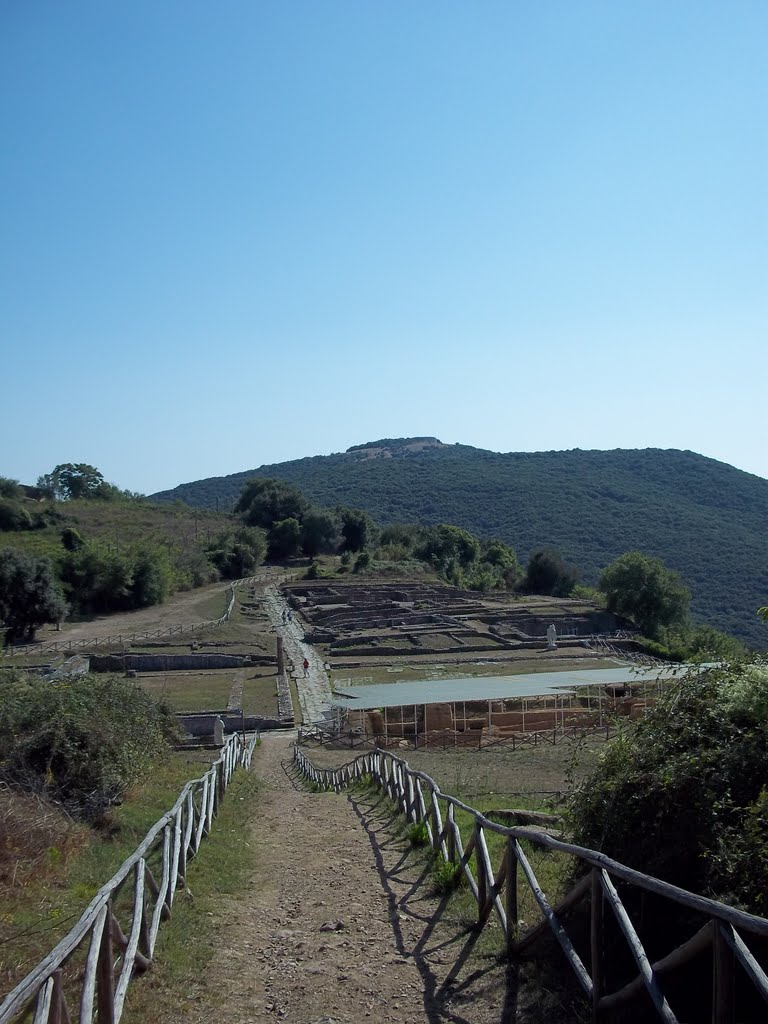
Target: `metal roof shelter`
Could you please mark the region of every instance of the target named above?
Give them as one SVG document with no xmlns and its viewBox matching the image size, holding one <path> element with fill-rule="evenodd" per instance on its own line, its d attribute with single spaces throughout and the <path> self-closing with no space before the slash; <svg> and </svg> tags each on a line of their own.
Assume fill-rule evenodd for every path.
<svg viewBox="0 0 768 1024">
<path fill-rule="evenodd" d="M 335 687 L 331 705 L 349 710 L 366 710 L 407 705 L 510 699 L 561 694 L 581 686 L 621 684 L 654 681 L 661 678 L 669 678 L 680 666 L 671 667 L 663 666 L 642 669 L 628 666 L 610 669 L 578 670 L 522 674 L 503 677 L 472 677 L 383 684 Z"/>
</svg>

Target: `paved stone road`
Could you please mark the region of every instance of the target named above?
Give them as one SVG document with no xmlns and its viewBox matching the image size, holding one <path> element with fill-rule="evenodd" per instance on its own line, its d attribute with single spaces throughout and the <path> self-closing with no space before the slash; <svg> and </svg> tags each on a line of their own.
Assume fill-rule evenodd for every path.
<svg viewBox="0 0 768 1024">
<path fill-rule="evenodd" d="M 302 714 L 302 724 L 305 728 L 311 725 L 320 725 L 334 718 L 334 711 L 329 702 L 331 698 L 330 683 L 321 658 L 313 646 L 305 642 L 303 629 L 295 614 L 288 624 L 283 624 L 283 612 L 289 610 L 287 603 L 275 586 L 265 588 L 263 602 L 272 623 L 283 640 L 286 657 L 292 661 L 296 671 L 296 682 Z M 310 665 L 307 676 L 303 675 L 303 662 L 306 657 Z"/>
</svg>

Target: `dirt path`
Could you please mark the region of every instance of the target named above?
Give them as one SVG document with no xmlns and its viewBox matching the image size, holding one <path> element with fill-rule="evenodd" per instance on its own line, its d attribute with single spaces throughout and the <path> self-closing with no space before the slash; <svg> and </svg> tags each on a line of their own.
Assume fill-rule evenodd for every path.
<svg viewBox="0 0 768 1024">
<path fill-rule="evenodd" d="M 425 869 L 394 830 L 391 815 L 378 798 L 305 792 L 291 773 L 289 740 L 273 735 L 266 737 L 253 768 L 264 782 L 259 798 L 260 823 L 252 832 L 258 866 L 245 895 L 223 901 L 217 927 L 221 936 L 220 951 L 208 967 L 207 992 L 217 996 L 189 1024 L 202 1024 L 215 1017 L 236 1024 L 259 1021 L 286 1021 L 292 1024 L 354 1024 L 367 1020 L 397 1024 L 484 1024 L 555 1019 L 540 1013 L 540 991 L 535 1006 L 524 1008 L 508 969 L 492 956 L 468 956 L 474 941 L 463 922 L 449 921 L 444 905 L 426 895 L 430 885 L 416 884 Z"/>
</svg>

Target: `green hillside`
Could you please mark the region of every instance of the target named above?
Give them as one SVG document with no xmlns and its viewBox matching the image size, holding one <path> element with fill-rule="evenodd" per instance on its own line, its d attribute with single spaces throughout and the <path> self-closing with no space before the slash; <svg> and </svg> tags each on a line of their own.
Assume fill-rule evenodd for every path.
<svg viewBox="0 0 768 1024">
<path fill-rule="evenodd" d="M 660 557 L 680 573 L 693 592 L 693 616 L 762 648 L 768 646 L 768 630 L 757 621 L 755 610 L 768 599 L 768 543 L 765 532 L 768 509 L 768 481 L 688 451 L 659 450 L 570 451 L 502 454 L 461 445 L 444 445 L 432 438 L 381 440 L 336 455 L 312 457 L 190 483 L 152 496 L 158 501 L 180 500 L 204 507 L 230 508 L 244 482 L 254 475 L 280 477 L 298 485 L 312 501 L 326 505 L 342 504 L 366 509 L 381 525 L 392 521 L 459 524 L 484 537 L 496 536 L 514 546 L 522 560 L 536 547 L 549 543 L 582 568 L 586 583 L 594 581 L 599 570 L 624 551 L 637 549 Z"/>
</svg>

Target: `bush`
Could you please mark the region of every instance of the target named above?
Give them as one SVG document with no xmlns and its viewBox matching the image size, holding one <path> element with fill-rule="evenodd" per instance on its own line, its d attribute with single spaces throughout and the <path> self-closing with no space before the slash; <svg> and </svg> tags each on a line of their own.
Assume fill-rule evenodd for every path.
<svg viewBox="0 0 768 1024">
<path fill-rule="evenodd" d="M 370 567 L 372 561 L 370 552 L 362 550 L 355 560 L 353 570 L 356 574 L 361 571 Z"/>
<path fill-rule="evenodd" d="M 466 882 L 465 876 L 458 864 L 452 861 L 444 861 L 441 856 L 435 859 L 432 871 L 432 886 L 434 893 L 440 896 L 447 896 L 454 892 Z"/>
<path fill-rule="evenodd" d="M 170 741 L 178 735 L 174 715 L 133 682 L 118 677 L 86 676 L 50 681 L 13 671 L 0 671 L 0 780 L 62 803 L 69 812 L 90 820 L 98 819 L 110 805 L 120 799 L 128 787 L 144 776 L 169 748 Z"/>
<path fill-rule="evenodd" d="M 405 838 L 410 845 L 415 848 L 426 847 L 429 843 L 429 836 L 425 822 L 411 823 L 405 830 Z"/>
<path fill-rule="evenodd" d="M 575 841 L 604 852 L 629 866 L 687 888 L 764 914 L 768 889 L 768 850 L 763 823 L 768 816 L 768 663 L 755 659 L 701 672 L 689 672 L 670 687 L 643 721 L 608 745 L 598 768 L 576 791 L 571 807 Z"/>
</svg>

